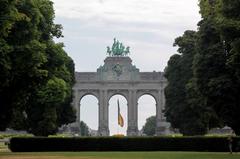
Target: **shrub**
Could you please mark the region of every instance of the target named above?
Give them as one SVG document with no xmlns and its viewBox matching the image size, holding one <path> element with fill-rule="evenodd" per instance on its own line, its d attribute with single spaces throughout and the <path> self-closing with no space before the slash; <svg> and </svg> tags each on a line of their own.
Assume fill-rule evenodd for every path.
<svg viewBox="0 0 240 159">
<path fill-rule="evenodd" d="M 9 148 L 14 152 L 28 152 L 51 151 L 203 151 L 220 152 L 224 152 L 229 151 L 228 146 L 228 141 L 226 137 L 120 137 L 100 137 L 92 138 L 94 137 L 78 138 L 54 138 L 34 137 L 29 138 L 11 138 Z M 238 143 L 240 140 L 239 136 L 234 138 L 234 143 Z"/>
</svg>

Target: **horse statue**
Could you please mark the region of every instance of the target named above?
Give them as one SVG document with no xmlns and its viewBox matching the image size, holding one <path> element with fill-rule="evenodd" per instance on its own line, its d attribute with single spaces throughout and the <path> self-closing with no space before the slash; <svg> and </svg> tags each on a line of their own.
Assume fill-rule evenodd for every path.
<svg viewBox="0 0 240 159">
<path fill-rule="evenodd" d="M 107 54 L 110 56 L 127 56 L 130 52 L 130 48 L 129 46 L 125 48 L 125 46 L 117 40 L 115 39 L 117 38 L 114 38 L 114 42 L 111 48 L 111 50 L 109 46 L 107 48 Z"/>
</svg>

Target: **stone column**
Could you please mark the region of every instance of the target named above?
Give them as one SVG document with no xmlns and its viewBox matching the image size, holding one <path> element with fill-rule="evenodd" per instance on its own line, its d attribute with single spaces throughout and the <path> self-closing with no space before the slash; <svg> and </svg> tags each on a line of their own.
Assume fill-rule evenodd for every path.
<svg viewBox="0 0 240 159">
<path fill-rule="evenodd" d="M 76 111 L 76 120 L 74 124 L 72 124 L 74 125 L 70 124 L 75 127 L 79 130 L 79 135 L 81 134 L 80 125 L 80 99 L 78 90 L 74 90 L 73 93 L 73 101 L 72 105 Z"/>
<path fill-rule="evenodd" d="M 158 91 L 158 95 L 156 103 L 156 135 L 165 135 L 170 133 L 169 128 L 170 128 L 170 124 L 166 122 L 166 118 L 164 116 L 163 109 L 164 111 L 165 103 L 164 90 L 162 89 Z"/>
<path fill-rule="evenodd" d="M 129 90 L 128 107 L 128 124 L 127 135 L 130 136 L 137 136 L 138 134 L 138 125 L 137 118 L 138 120 L 137 114 L 138 116 L 137 100 L 136 91 L 134 90 Z"/>
<path fill-rule="evenodd" d="M 107 90 L 100 90 L 99 93 L 99 122 L 98 135 L 101 136 L 109 136 L 108 118 L 108 105 Z"/>
<path fill-rule="evenodd" d="M 103 104 L 104 108 L 104 134 L 105 136 L 109 136 L 109 105 L 108 96 L 108 92 L 106 89 L 104 92 L 104 106 Z"/>
</svg>

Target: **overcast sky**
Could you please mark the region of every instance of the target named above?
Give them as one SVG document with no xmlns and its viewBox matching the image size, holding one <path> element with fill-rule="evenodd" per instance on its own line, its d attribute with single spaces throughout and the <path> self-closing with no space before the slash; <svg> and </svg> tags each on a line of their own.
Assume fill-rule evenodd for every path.
<svg viewBox="0 0 240 159">
<path fill-rule="evenodd" d="M 106 57 L 106 46 L 112 46 L 114 36 L 126 46 L 130 46 L 131 57 L 134 65 L 142 71 L 163 71 L 166 66 L 170 56 L 176 53 L 176 49 L 172 45 L 175 38 L 182 35 L 185 30 L 197 30 L 197 23 L 200 19 L 198 4 L 198 0 L 66 0 L 53 0 L 56 16 L 55 22 L 63 25 L 63 29 L 64 38 L 57 41 L 64 42 L 66 52 L 74 59 L 76 71 L 83 72 L 94 72 L 101 65 L 103 65 L 103 61 Z M 92 128 L 97 129 L 97 101 L 92 97 L 86 97 L 81 103 L 81 111 L 85 113 L 80 117 Z M 139 114 L 139 129 L 144 124 L 146 116 L 150 115 L 155 113 L 155 106 L 148 105 L 154 105 L 155 101 L 149 97 L 144 97 L 139 100 L 141 106 Z M 110 106 L 110 119 L 113 123 L 110 127 L 111 135 L 117 132 L 116 127 L 113 126 L 115 122 L 116 117 L 111 115 L 117 110 L 115 106 Z M 123 113 L 127 114 L 124 104 L 124 98 L 121 102 L 123 106 Z M 117 96 L 109 101 L 116 104 Z M 125 133 L 125 129 L 119 129 L 119 133 Z"/>
</svg>

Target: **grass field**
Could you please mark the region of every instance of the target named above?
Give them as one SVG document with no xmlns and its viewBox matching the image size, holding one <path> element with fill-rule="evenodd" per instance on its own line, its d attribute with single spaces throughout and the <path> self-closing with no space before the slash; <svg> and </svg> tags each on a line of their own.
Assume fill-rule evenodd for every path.
<svg viewBox="0 0 240 159">
<path fill-rule="evenodd" d="M 49 152 L 39 153 L 41 152 L 35 153 L 18 153 L 4 152 L 0 152 L 0 159 L 240 159 L 240 154 L 232 154 L 232 155 L 228 153 L 217 153 L 197 152 Z"/>
<path fill-rule="evenodd" d="M 8 147 L 3 143 L 5 142 L 0 142 L 0 153 L 3 152 L 9 152 Z"/>
</svg>

